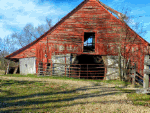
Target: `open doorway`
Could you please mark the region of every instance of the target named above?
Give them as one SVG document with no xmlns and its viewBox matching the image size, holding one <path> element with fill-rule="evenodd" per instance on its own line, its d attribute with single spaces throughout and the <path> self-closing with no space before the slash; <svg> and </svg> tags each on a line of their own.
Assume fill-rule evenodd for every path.
<svg viewBox="0 0 150 113">
<path fill-rule="evenodd" d="M 85 32 L 84 35 L 84 43 L 83 52 L 95 52 L 95 33 L 93 32 Z"/>
<path fill-rule="evenodd" d="M 79 78 L 90 79 L 99 79 L 103 80 L 105 73 L 105 68 L 104 63 L 101 56 L 97 55 L 79 55 L 78 57 L 77 55 L 74 61 L 72 66 L 73 66 L 71 71 L 73 72 L 74 70 L 74 75 L 71 75 Z"/>
</svg>

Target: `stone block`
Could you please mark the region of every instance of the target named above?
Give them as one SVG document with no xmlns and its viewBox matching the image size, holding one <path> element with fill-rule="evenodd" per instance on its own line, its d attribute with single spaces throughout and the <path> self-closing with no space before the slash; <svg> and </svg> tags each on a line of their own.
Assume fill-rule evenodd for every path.
<svg viewBox="0 0 150 113">
<path fill-rule="evenodd" d="M 150 88 L 144 88 L 136 90 L 136 93 L 141 94 L 150 94 Z"/>
</svg>

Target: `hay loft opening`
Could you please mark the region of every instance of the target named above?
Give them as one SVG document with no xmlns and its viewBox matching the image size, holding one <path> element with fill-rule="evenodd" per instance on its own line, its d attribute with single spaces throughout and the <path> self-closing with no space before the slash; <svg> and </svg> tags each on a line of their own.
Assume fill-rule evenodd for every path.
<svg viewBox="0 0 150 113">
<path fill-rule="evenodd" d="M 93 32 L 89 33 L 91 32 L 85 32 L 84 35 L 84 43 L 83 52 L 95 52 L 95 33 Z"/>
<path fill-rule="evenodd" d="M 103 79 L 105 74 L 105 70 L 104 63 L 101 56 L 97 55 L 79 55 L 78 57 L 77 55 L 73 63 L 71 72 L 74 73 L 70 76 L 79 77 L 77 78 L 92 79 Z"/>
</svg>

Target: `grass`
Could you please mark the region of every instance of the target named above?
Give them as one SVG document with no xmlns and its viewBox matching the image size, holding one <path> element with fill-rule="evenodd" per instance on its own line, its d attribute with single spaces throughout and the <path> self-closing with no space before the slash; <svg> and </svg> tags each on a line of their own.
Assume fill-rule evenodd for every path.
<svg viewBox="0 0 150 113">
<path fill-rule="evenodd" d="M 45 83 L 39 82 L 22 81 L 18 81 L 8 80 L 10 81 L 5 80 L 1 80 L 0 83 L 0 92 L 1 90 L 0 97 L 0 104 L 2 111 L 17 111 L 28 112 L 32 111 L 39 112 L 54 111 L 58 108 L 66 106 L 70 106 L 71 102 L 70 100 L 75 98 L 82 94 L 78 94 L 73 87 L 68 85 L 68 84 Z M 59 79 L 64 80 L 83 81 L 92 81 L 96 87 L 97 86 L 98 86 L 100 82 L 106 83 L 115 84 L 117 89 L 118 89 L 122 92 L 127 93 L 127 98 L 133 102 L 133 104 L 138 105 L 149 106 L 150 108 L 150 95 L 142 94 L 136 94 L 134 90 L 125 89 L 118 86 L 116 85 L 130 85 L 130 83 L 122 81 L 116 80 L 95 80 L 79 79 L 64 77 L 59 77 L 45 76 L 43 77 L 35 75 L 25 75 L 13 74 L 10 74 L 6 75 L 0 75 L 0 76 L 17 77 L 29 77 L 34 78 Z M 98 95 L 99 91 L 94 91 L 90 93 L 94 93 Z M 117 93 L 120 94 L 121 96 L 121 93 Z"/>
<path fill-rule="evenodd" d="M 68 106 L 69 106 L 71 102 L 76 96 L 81 95 L 76 92 L 75 89 L 67 84 L 46 83 L 39 82 L 35 81 L 36 82 L 30 81 L 25 81 L 7 80 L 0 80 L 0 111 L 3 112 L 45 112 L 49 111 L 54 112 L 58 109 L 57 108 Z"/>
<path fill-rule="evenodd" d="M 101 82 L 108 83 L 118 85 L 125 85 L 126 86 L 131 84 L 131 83 L 123 81 L 117 80 L 104 80 Z"/>
<path fill-rule="evenodd" d="M 135 90 L 129 89 L 119 88 L 121 87 L 116 86 L 114 87 L 125 93 L 135 93 Z"/>
<path fill-rule="evenodd" d="M 91 93 L 96 94 L 100 93 L 100 91 L 91 91 Z"/>
<path fill-rule="evenodd" d="M 0 76 L 4 76 L 15 77 L 25 77 L 38 78 L 44 78 L 55 79 L 68 80 L 82 81 L 87 81 L 84 79 L 79 79 L 71 78 L 63 76 L 39 76 L 31 74 L 26 75 L 16 74 L 9 74 L 5 75 L 0 75 Z M 90 81 L 90 80 L 89 79 L 89 81 Z"/>
<path fill-rule="evenodd" d="M 5 70 L 0 70 L 0 75 L 4 75 L 5 74 Z"/>
<path fill-rule="evenodd" d="M 127 95 L 128 99 L 132 101 L 134 105 L 139 105 L 146 106 L 150 107 L 150 95 L 144 94 L 130 93 L 132 94 L 129 94 Z"/>
<path fill-rule="evenodd" d="M 132 101 L 133 104 L 136 105 L 149 106 L 150 108 L 150 95 L 144 94 L 137 94 L 135 90 L 123 89 L 124 88 L 115 87 L 125 93 L 127 93 L 127 96 L 128 100 Z"/>
<path fill-rule="evenodd" d="M 26 75 L 14 74 L 8 74 L 6 75 L 0 75 L 0 76 L 4 76 L 17 77 L 26 77 L 37 78 L 41 78 L 56 79 L 66 80 L 81 81 L 89 81 L 94 82 L 94 85 L 97 86 L 99 85 L 99 82 L 107 83 L 111 84 L 120 85 L 129 85 L 132 83 L 117 80 L 91 80 L 85 79 L 71 78 L 64 76 L 39 76 L 31 74 Z"/>
</svg>

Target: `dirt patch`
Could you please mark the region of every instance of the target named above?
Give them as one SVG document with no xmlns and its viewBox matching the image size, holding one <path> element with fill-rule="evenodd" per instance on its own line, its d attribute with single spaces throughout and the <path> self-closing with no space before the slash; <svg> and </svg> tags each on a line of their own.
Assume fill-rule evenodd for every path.
<svg viewBox="0 0 150 113">
<path fill-rule="evenodd" d="M 115 85 L 111 84 L 103 83 L 95 84 L 94 82 L 84 81 L 77 81 L 67 80 L 49 79 L 39 78 L 21 77 L 10 77 L 0 76 L 0 79 L 7 80 L 30 81 L 38 81 L 47 82 L 64 83 L 75 86 L 76 88 L 76 92 L 83 94 L 78 96 L 69 101 L 69 106 L 58 108 L 56 112 L 61 112 L 76 113 L 80 112 L 91 113 L 113 113 L 117 112 L 115 113 L 149 113 L 150 111 L 150 107 L 138 106 L 133 105 L 131 101 L 128 100 L 126 94 L 115 88 Z"/>
</svg>

